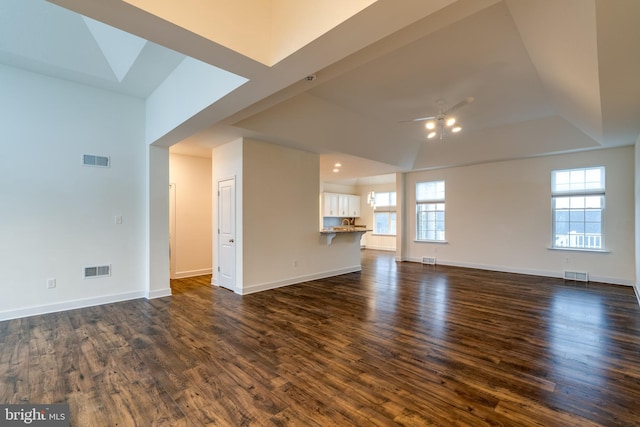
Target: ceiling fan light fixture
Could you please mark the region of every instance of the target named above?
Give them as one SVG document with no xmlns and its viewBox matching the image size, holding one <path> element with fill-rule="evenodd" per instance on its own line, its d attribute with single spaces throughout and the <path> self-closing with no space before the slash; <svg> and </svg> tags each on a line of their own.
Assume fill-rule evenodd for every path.
<svg viewBox="0 0 640 427">
<path fill-rule="evenodd" d="M 457 119 L 453 114 L 459 109 L 474 101 L 474 97 L 469 97 L 446 110 L 443 108 L 444 104 L 443 100 L 438 101 L 439 111 L 437 115 L 416 118 L 402 121 L 403 122 L 425 122 L 425 127 L 428 132 L 427 139 L 435 139 L 439 134 L 439 139 L 443 140 L 449 132 L 454 133 L 459 133 L 463 128 L 458 124 Z"/>
</svg>

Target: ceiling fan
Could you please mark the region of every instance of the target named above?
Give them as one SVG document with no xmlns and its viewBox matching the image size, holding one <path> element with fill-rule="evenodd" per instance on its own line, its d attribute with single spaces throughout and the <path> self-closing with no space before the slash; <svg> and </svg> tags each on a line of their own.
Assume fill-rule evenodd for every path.
<svg viewBox="0 0 640 427">
<path fill-rule="evenodd" d="M 446 110 L 444 110 L 444 101 L 442 100 L 438 101 L 439 113 L 435 116 L 425 117 L 412 119 L 406 121 L 411 122 L 427 121 L 426 122 L 425 126 L 429 132 L 427 138 L 432 139 L 439 135 L 439 139 L 443 140 L 447 132 L 458 133 L 463 129 L 453 114 L 458 109 L 474 101 L 474 97 L 469 97 Z"/>
</svg>

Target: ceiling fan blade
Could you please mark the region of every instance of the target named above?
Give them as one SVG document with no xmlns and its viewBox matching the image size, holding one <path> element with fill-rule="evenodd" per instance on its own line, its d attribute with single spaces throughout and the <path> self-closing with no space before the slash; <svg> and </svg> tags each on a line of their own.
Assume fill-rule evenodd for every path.
<svg viewBox="0 0 640 427">
<path fill-rule="evenodd" d="M 417 118 L 406 120 L 400 121 L 400 123 L 412 122 L 416 122 L 430 120 L 434 120 L 437 118 L 434 116 L 430 116 L 432 117 L 427 117 Z"/>
<path fill-rule="evenodd" d="M 475 100 L 475 98 L 473 97 L 469 97 L 462 101 L 461 101 L 453 106 L 443 113 L 443 114 L 447 115 L 464 106 L 469 104 Z"/>
</svg>

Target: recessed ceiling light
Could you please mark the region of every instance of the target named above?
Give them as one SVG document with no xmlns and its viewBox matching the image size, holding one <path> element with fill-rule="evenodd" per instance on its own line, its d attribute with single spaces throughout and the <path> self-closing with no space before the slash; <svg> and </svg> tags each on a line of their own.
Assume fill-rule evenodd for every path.
<svg viewBox="0 0 640 427">
<path fill-rule="evenodd" d="M 341 163 L 335 163 L 334 166 L 336 168 L 338 168 L 342 166 Z"/>
<path fill-rule="evenodd" d="M 334 168 L 333 171 L 335 173 L 339 172 L 339 169 L 338 168 Z"/>
<path fill-rule="evenodd" d="M 461 131 L 461 127 L 459 126 L 455 126 L 457 127 L 452 128 L 452 132 L 456 133 L 460 131 Z"/>
<path fill-rule="evenodd" d="M 434 131 L 430 132 L 428 135 L 428 139 L 431 139 L 435 137 L 436 136 L 436 132 Z"/>
</svg>

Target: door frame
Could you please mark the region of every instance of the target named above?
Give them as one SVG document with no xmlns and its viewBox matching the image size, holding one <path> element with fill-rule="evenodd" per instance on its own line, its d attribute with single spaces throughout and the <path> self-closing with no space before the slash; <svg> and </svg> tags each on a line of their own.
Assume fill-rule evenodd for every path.
<svg viewBox="0 0 640 427">
<path fill-rule="evenodd" d="M 234 176 L 218 178 L 216 187 L 217 199 L 217 203 L 216 234 L 217 238 L 216 249 L 216 284 L 217 286 L 224 287 L 238 293 L 237 284 L 237 237 L 237 193 L 236 188 L 237 182 L 235 174 Z M 231 219 L 233 223 L 232 237 L 233 249 L 231 253 L 231 263 L 232 283 L 224 286 L 222 275 L 224 269 L 222 265 L 223 259 L 222 255 L 223 247 L 221 228 L 222 207 L 221 200 L 221 184 L 231 181 L 233 185 L 233 194 L 231 195 L 232 211 Z"/>
<path fill-rule="evenodd" d="M 169 217 L 170 221 L 169 240 L 169 247 L 170 269 L 170 279 L 176 279 L 176 259 L 177 255 L 176 248 L 176 183 L 169 183 Z"/>
</svg>

